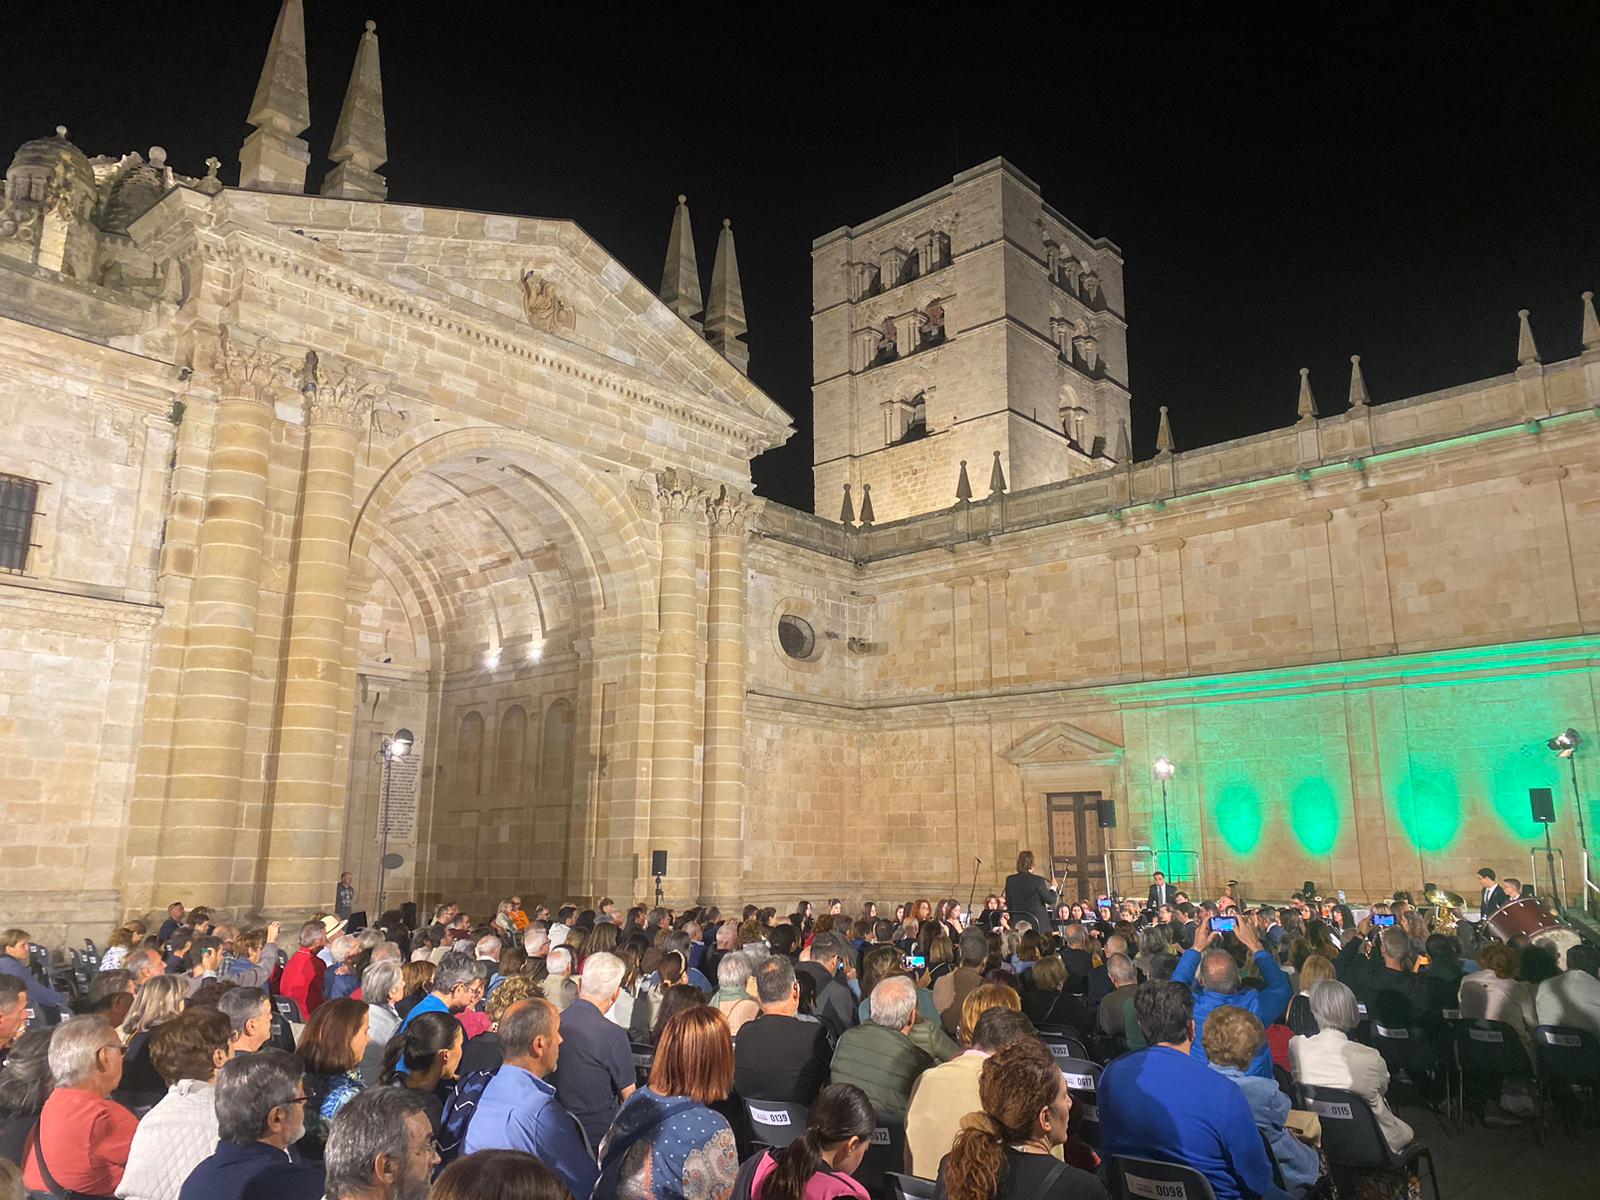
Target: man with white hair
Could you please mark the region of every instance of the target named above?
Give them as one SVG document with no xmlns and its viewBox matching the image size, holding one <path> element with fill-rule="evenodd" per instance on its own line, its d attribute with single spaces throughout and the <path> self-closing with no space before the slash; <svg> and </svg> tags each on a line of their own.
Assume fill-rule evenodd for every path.
<svg viewBox="0 0 1600 1200">
<path fill-rule="evenodd" d="M 892 975 L 879 981 L 869 996 L 870 1022 L 847 1030 L 840 1039 L 831 1064 L 831 1084 L 851 1083 L 865 1091 L 879 1117 L 903 1121 L 908 1110 L 911 1092 L 920 1074 L 935 1065 L 934 1058 L 914 1043 L 908 1035 L 918 1019 L 916 986 L 909 977 Z"/>
<path fill-rule="evenodd" d="M 533 922 L 525 932 L 523 942 L 525 951 L 529 960 L 545 957 L 550 947 L 550 941 L 547 927 L 541 922 Z"/>
<path fill-rule="evenodd" d="M 68 1018 L 51 1036 L 47 1059 L 55 1085 L 40 1114 L 35 1137 L 24 1155 L 24 1182 L 30 1190 L 55 1196 L 64 1192 L 100 1196 L 112 1196 L 122 1179 L 138 1122 L 132 1113 L 109 1098 L 122 1079 L 124 1053 L 114 1030 L 100 1014 Z"/>
<path fill-rule="evenodd" d="M 485 935 L 478 940 L 475 947 L 475 956 L 478 960 L 487 961 L 493 964 L 498 964 L 503 948 L 502 940 L 498 937 L 493 935 Z"/>
<path fill-rule="evenodd" d="M 599 1146 L 620 1106 L 636 1089 L 635 1067 L 626 1030 L 606 1020 L 604 1015 L 615 1003 L 625 971 L 621 958 L 603 951 L 586 957 L 576 999 L 560 1016 L 560 1066 L 555 1076 L 559 1103 L 581 1123 L 592 1146 Z"/>
<path fill-rule="evenodd" d="M 542 986 L 546 997 L 562 1013 L 578 998 L 578 987 L 572 976 L 574 961 L 571 950 L 564 946 L 552 946 L 546 955 L 547 975 Z"/>
<path fill-rule="evenodd" d="M 1108 955 L 1105 965 L 1105 971 L 1112 989 L 1103 996 L 1097 1008 L 1097 1022 L 1102 1033 L 1118 1038 L 1125 1037 L 1126 1002 L 1132 997 L 1138 986 L 1138 972 L 1133 960 L 1125 953 L 1120 952 Z"/>
</svg>

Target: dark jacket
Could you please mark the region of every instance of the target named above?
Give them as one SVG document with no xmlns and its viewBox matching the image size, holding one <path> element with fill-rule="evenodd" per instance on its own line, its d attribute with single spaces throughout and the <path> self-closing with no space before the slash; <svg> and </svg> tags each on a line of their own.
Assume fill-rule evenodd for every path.
<svg viewBox="0 0 1600 1200">
<path fill-rule="evenodd" d="M 1019 918 L 1027 918 L 1036 930 L 1043 934 L 1050 932 L 1052 927 L 1049 915 L 1057 900 L 1057 891 L 1050 887 L 1047 880 L 1030 871 L 1009 875 L 1005 882 L 1004 891 L 1012 927 L 1015 928 Z"/>
<path fill-rule="evenodd" d="M 794 1103 L 809 1107 L 827 1081 L 831 1051 L 824 1027 L 818 1022 L 802 1021 L 792 1016 L 764 1013 L 742 1026 L 735 1047 L 735 1090 L 741 1098 Z"/>
<path fill-rule="evenodd" d="M 1482 894 L 1480 891 L 1480 917 L 1486 919 L 1505 906 L 1509 902 L 1509 897 L 1498 882 L 1486 898 L 1482 898 Z"/>
<path fill-rule="evenodd" d="M 844 1031 L 856 1023 L 857 1002 L 847 986 L 829 973 L 819 964 L 811 962 L 796 963 L 796 971 L 809 974 L 816 985 L 815 1015 L 828 1027 L 831 1039 L 835 1044 Z"/>
<path fill-rule="evenodd" d="M 1386 966 L 1377 947 L 1373 947 L 1369 958 L 1367 940 L 1353 933 L 1335 961 L 1336 976 L 1351 988 L 1359 1002 L 1366 1006 L 1368 1018 L 1389 1028 L 1431 1027 L 1440 1024 L 1443 1018 L 1426 977 L 1411 972 L 1394 970 Z"/>
<path fill-rule="evenodd" d="M 853 1083 L 866 1093 L 878 1117 L 904 1122 L 913 1085 L 924 1071 L 935 1065 L 935 1060 L 901 1032 L 868 1023 L 848 1030 L 841 1039 L 831 1064 L 831 1083 Z"/>
<path fill-rule="evenodd" d="M 215 1152 L 193 1169 L 179 1192 L 179 1200 L 321 1200 L 324 1192 L 324 1176 L 320 1167 L 301 1164 L 284 1151 L 260 1142 L 241 1145 L 225 1141 L 219 1143 Z"/>
<path fill-rule="evenodd" d="M 1068 1027 L 1087 1034 L 1096 1029 L 1095 1015 L 1082 996 L 1065 991 L 1029 989 L 1021 997 L 1022 1010 L 1035 1024 Z"/>
</svg>

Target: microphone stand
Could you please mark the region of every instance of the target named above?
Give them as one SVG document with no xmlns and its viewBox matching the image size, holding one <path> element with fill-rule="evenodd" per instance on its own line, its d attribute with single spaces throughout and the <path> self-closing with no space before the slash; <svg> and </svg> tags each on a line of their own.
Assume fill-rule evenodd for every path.
<svg viewBox="0 0 1600 1200">
<path fill-rule="evenodd" d="M 968 925 L 971 925 L 973 918 L 972 914 L 975 895 L 978 871 L 981 864 L 981 859 L 974 855 L 974 869 L 971 888 L 969 893 L 968 916 Z"/>
</svg>

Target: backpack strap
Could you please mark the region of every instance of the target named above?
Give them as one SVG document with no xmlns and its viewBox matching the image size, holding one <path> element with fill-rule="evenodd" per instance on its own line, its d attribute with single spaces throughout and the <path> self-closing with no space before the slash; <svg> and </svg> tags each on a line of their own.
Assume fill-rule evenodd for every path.
<svg viewBox="0 0 1600 1200">
<path fill-rule="evenodd" d="M 1045 1197 L 1049 1195 L 1050 1190 L 1067 1168 L 1065 1162 L 1057 1161 L 1047 1176 L 1041 1181 L 1038 1191 L 1038 1196 Z"/>
</svg>

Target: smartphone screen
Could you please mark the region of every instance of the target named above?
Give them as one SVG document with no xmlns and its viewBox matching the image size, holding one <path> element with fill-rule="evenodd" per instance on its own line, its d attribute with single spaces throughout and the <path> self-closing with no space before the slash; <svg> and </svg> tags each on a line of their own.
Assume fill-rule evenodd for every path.
<svg viewBox="0 0 1600 1200">
<path fill-rule="evenodd" d="M 907 955 L 907 965 L 910 967 L 920 969 L 925 967 L 926 963 L 925 956 L 919 955 Z"/>
<path fill-rule="evenodd" d="M 1212 920 L 1210 927 L 1213 932 L 1234 932 L 1236 928 L 1236 918 L 1219 916 Z"/>
<path fill-rule="evenodd" d="M 1377 927 L 1386 927 L 1395 925 L 1396 919 L 1393 914 L 1374 914 L 1372 920 L 1373 925 Z"/>
</svg>

